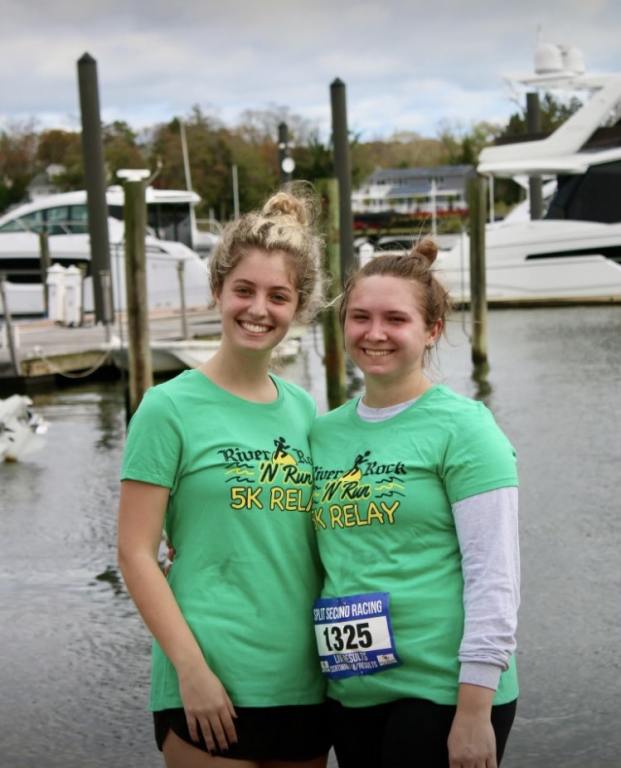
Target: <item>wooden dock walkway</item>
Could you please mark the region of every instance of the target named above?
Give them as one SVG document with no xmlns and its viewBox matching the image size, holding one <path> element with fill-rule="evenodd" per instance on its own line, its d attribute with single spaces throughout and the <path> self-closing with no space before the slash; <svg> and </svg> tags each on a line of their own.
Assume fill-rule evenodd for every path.
<svg viewBox="0 0 621 768">
<path fill-rule="evenodd" d="M 93 375 L 98 371 L 110 373 L 115 367 L 112 357 L 106 347 L 106 328 L 101 325 L 95 325 L 92 317 L 87 316 L 84 325 L 77 327 L 65 327 L 44 319 L 13 321 L 18 371 L 14 368 L 8 345 L 0 346 L 0 389 L 25 390 L 30 385 L 53 381 L 55 377 L 84 377 L 92 371 Z M 187 310 L 188 338 L 216 338 L 220 335 L 221 325 L 218 313 L 214 310 Z M 182 338 L 182 322 L 179 312 L 158 312 L 150 316 L 150 332 L 152 340 L 173 340 Z M 118 318 L 109 331 L 110 336 L 127 340 L 127 333 L 124 317 Z"/>
</svg>

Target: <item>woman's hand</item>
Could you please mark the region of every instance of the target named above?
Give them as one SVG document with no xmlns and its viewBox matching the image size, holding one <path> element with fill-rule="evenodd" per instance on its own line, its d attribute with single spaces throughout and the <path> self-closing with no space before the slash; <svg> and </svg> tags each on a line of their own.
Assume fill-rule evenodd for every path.
<svg viewBox="0 0 621 768">
<path fill-rule="evenodd" d="M 238 742 L 234 721 L 236 714 L 232 703 L 222 684 L 205 663 L 203 663 L 184 672 L 178 672 L 180 691 L 185 711 L 188 728 L 192 739 L 198 742 L 201 731 L 207 747 L 211 751 L 217 747 L 221 750 L 227 750 L 229 745 Z"/>
<path fill-rule="evenodd" d="M 449 768 L 497 768 L 495 735 L 491 722 L 491 705 L 494 694 L 493 690 L 473 685 L 461 684 L 457 709 L 448 738 Z"/>
<path fill-rule="evenodd" d="M 162 571 L 167 578 L 175 558 L 176 552 L 170 541 L 166 538 L 165 542 L 166 554 L 165 559 L 162 566 Z"/>
</svg>

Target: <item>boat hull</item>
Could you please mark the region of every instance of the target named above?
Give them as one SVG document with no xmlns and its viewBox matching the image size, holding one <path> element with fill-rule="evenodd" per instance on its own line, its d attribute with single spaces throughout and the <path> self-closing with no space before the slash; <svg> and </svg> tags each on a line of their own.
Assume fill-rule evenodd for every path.
<svg viewBox="0 0 621 768">
<path fill-rule="evenodd" d="M 181 307 L 181 290 L 179 276 L 179 264 L 183 265 L 183 277 L 185 306 L 204 308 L 211 302 L 207 263 L 190 250 L 177 243 L 166 243 L 166 251 L 157 244 L 147 242 L 146 261 L 147 292 L 150 311 L 166 309 L 177 310 Z M 38 245 L 38 237 L 29 235 L 32 239 L 33 251 L 22 253 L 23 264 L 36 265 L 31 271 L 38 279 L 28 282 L 13 282 L 9 278 L 5 284 L 9 312 L 14 316 L 33 316 L 44 314 L 44 290 L 38 274 L 38 253 L 35 249 Z M 116 311 L 124 311 L 126 307 L 125 263 L 122 246 L 116 245 L 111 248 L 111 269 L 113 301 Z M 92 277 L 87 275 L 83 282 L 83 306 L 85 312 L 92 312 L 94 308 Z M 77 250 L 73 260 L 64 258 L 63 263 L 81 265 L 90 270 L 90 260 L 84 251 Z M 0 271 L 2 268 L 2 239 L 0 235 Z M 50 249 L 54 261 L 56 261 L 53 243 Z M 4 308 L 0 306 L 0 317 L 4 314 Z"/>
<path fill-rule="evenodd" d="M 488 227 L 486 231 L 486 290 L 488 302 L 498 304 L 545 304 L 564 303 L 621 302 L 621 265 L 612 259 L 592 252 L 600 247 L 604 254 L 621 244 L 621 225 L 596 225 L 586 222 L 550 222 L 540 221 L 501 227 Z M 464 235 L 450 251 L 441 251 L 436 262 L 438 272 L 455 302 L 468 302 L 470 298 L 469 267 L 469 239 Z M 562 255 L 569 252 L 576 255 Z"/>
</svg>

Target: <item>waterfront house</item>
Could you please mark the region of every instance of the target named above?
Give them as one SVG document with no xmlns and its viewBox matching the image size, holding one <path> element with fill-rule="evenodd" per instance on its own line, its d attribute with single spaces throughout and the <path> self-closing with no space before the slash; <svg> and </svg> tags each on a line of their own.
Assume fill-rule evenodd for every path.
<svg viewBox="0 0 621 768">
<path fill-rule="evenodd" d="M 352 193 L 352 210 L 354 214 L 378 214 L 390 211 L 401 214 L 433 213 L 434 209 L 437 214 L 463 211 L 467 208 L 466 197 L 466 176 L 473 166 L 467 165 L 443 165 L 443 166 L 396 169 L 378 169 L 367 178 L 360 188 Z"/>
</svg>

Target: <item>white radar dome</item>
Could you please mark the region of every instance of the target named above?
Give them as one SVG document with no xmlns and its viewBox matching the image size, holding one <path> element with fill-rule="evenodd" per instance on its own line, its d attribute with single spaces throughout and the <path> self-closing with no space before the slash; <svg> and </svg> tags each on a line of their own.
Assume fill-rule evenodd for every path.
<svg viewBox="0 0 621 768">
<path fill-rule="evenodd" d="M 536 74 L 548 74 L 560 72 L 564 69 L 563 57 L 560 49 L 557 45 L 549 43 L 542 43 L 537 46 L 535 53 L 535 70 Z"/>
<path fill-rule="evenodd" d="M 574 46 L 566 47 L 562 52 L 563 64 L 565 69 L 578 74 L 583 74 L 585 71 L 585 65 L 583 53 L 580 49 Z"/>
</svg>

